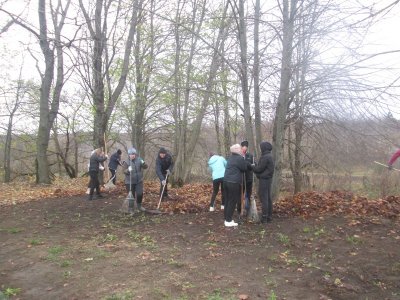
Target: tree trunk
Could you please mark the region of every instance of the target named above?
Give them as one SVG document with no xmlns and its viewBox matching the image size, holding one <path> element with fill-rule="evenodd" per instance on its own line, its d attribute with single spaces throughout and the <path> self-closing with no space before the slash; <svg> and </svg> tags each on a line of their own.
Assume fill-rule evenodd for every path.
<svg viewBox="0 0 400 300">
<path fill-rule="evenodd" d="M 184 166 L 184 176 L 183 180 L 186 182 L 190 173 L 192 167 L 194 154 L 194 150 L 197 143 L 199 137 L 203 119 L 208 106 L 217 72 L 220 66 L 221 59 L 219 59 L 219 55 L 221 48 L 225 41 L 227 32 L 225 22 L 227 12 L 228 4 L 225 7 L 215 46 L 213 47 L 214 51 L 211 63 L 208 77 L 206 87 L 204 98 L 196 116 L 193 126 L 189 141 L 187 147 L 187 162 Z"/>
<path fill-rule="evenodd" d="M 185 180 L 185 168 L 187 157 L 187 137 L 188 111 L 190 96 L 191 87 L 190 87 L 193 68 L 193 60 L 196 49 L 196 47 L 199 37 L 200 30 L 202 26 L 205 14 L 206 1 L 203 1 L 200 19 L 196 28 L 196 22 L 195 22 L 198 9 L 196 1 L 193 11 L 192 18 L 193 20 L 191 30 L 192 34 L 190 51 L 185 76 L 185 84 L 184 95 L 183 112 L 181 116 L 179 113 L 178 128 L 176 133 L 177 137 L 176 142 L 178 143 L 175 147 L 176 160 L 173 177 L 173 182 L 182 185 Z M 177 28 L 176 34 L 178 35 L 177 40 L 179 42 L 179 32 Z M 179 79 L 177 75 L 175 79 Z"/>
<path fill-rule="evenodd" d="M 254 76 L 254 101 L 255 123 L 255 141 L 256 143 L 254 151 L 256 153 L 260 152 L 257 146 L 262 142 L 261 127 L 262 122 L 261 120 L 260 97 L 260 79 L 259 81 L 260 72 L 259 63 L 260 65 L 259 50 L 259 35 L 260 11 L 260 0 L 256 0 L 255 7 L 254 33 L 254 66 L 253 70 Z"/>
<path fill-rule="evenodd" d="M 294 17 L 296 10 L 296 4 L 297 0 L 292 0 L 289 8 L 289 0 L 283 0 L 283 29 L 282 54 L 280 88 L 275 115 L 273 134 L 273 142 L 274 146 L 273 151 L 273 156 L 275 163 L 275 167 L 272 185 L 272 197 L 274 201 L 279 197 L 279 193 L 281 181 L 282 167 L 282 163 L 284 147 L 285 127 L 288 110 L 290 91 L 289 91 L 292 72 L 291 67 L 291 62 L 293 49 L 294 21 Z"/>
<path fill-rule="evenodd" d="M 244 117 L 246 134 L 246 138 L 249 143 L 249 151 L 253 152 L 255 148 L 253 129 L 253 124 L 251 116 L 250 99 L 250 95 L 248 79 L 247 47 L 246 22 L 244 12 L 244 0 L 239 0 L 239 26 L 238 30 L 239 32 L 240 54 L 240 59 L 241 63 L 240 68 L 240 77 L 242 90 L 243 100 Z"/>
</svg>

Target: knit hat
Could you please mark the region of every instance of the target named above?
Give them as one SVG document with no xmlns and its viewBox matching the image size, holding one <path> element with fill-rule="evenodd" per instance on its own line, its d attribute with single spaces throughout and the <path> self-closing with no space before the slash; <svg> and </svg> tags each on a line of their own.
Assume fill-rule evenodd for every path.
<svg viewBox="0 0 400 300">
<path fill-rule="evenodd" d="M 135 148 L 130 148 L 128 151 L 128 155 L 132 155 L 137 153 Z"/>
<path fill-rule="evenodd" d="M 248 141 L 246 140 L 245 140 L 241 142 L 241 146 L 244 147 L 244 146 L 248 147 L 249 145 Z"/>
<path fill-rule="evenodd" d="M 167 150 L 165 148 L 161 147 L 159 151 L 159 153 L 161 153 L 166 154 L 167 152 Z"/>
<path fill-rule="evenodd" d="M 123 154 L 122 153 L 122 152 L 119 148 L 117 151 L 118 156 L 119 155 Z"/>
<path fill-rule="evenodd" d="M 230 152 L 232 153 L 241 154 L 239 155 L 243 154 L 241 152 L 241 146 L 239 144 L 235 144 L 230 147 Z"/>
</svg>

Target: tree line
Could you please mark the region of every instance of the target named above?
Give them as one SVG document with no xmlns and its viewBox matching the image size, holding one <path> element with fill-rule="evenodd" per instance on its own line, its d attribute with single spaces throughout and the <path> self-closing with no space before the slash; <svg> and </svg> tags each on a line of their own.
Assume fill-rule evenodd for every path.
<svg viewBox="0 0 400 300">
<path fill-rule="evenodd" d="M 273 187 L 273 196 L 278 197 L 283 168 L 292 172 L 296 192 L 302 190 L 302 169 L 311 164 L 332 168 L 317 149 L 332 157 L 328 145 L 342 142 L 353 135 L 352 145 L 374 139 L 382 143 L 381 149 L 389 148 L 397 137 L 388 133 L 386 127 L 397 129 L 398 124 L 394 116 L 388 116 L 387 104 L 397 98 L 398 78 L 388 77 L 390 81 L 378 84 L 370 75 L 371 71 L 381 74 L 391 73 L 387 66 L 376 67 L 373 60 L 379 56 L 391 57 L 400 50 L 390 49 L 384 53 L 366 53 L 362 39 L 374 25 L 397 7 L 399 1 L 391 1 L 381 5 L 309 0 L 282 0 L 269 2 L 236 0 L 217 1 L 201 0 L 156 1 L 152 0 L 91 0 L 39 0 L 29 1 L 18 10 L 8 1 L 0 2 L 0 40 L 22 30 L 32 39 L 21 45 L 19 75 L 13 66 L 3 63 L 5 68 L 13 69 L 14 80 L 5 80 L 1 88 L 4 140 L 3 175 L 6 182 L 12 180 L 15 140 L 34 136 L 35 144 L 28 152 L 34 154 L 36 182 L 50 184 L 53 165 L 57 162 L 71 178 L 78 176 L 80 159 L 88 141 L 91 148 L 106 148 L 135 146 L 143 157 L 151 149 L 161 145 L 170 148 L 175 158 L 174 183 L 186 183 L 196 169 L 199 150 L 213 144 L 214 151 L 226 156 L 230 145 L 244 139 L 249 140 L 249 150 L 259 155 L 257 146 L 264 138 L 272 141 L 276 166 Z M 35 62 L 37 73 L 27 78 L 25 68 L 27 59 Z M 3 60 L 11 54 L 3 52 Z M 372 131 L 363 133 L 365 126 Z"/>
</svg>

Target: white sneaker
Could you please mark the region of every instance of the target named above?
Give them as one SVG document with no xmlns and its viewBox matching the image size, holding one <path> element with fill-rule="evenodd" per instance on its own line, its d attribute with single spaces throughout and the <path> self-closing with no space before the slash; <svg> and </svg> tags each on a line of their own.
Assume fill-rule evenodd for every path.
<svg viewBox="0 0 400 300">
<path fill-rule="evenodd" d="M 231 222 L 224 221 L 224 225 L 227 227 L 231 227 L 238 226 L 238 223 L 236 223 L 232 220 Z"/>
<path fill-rule="evenodd" d="M 209 210 L 210 212 L 214 212 L 215 210 L 215 208 L 211 206 L 210 206 Z"/>
<path fill-rule="evenodd" d="M 224 210 L 224 205 L 221 205 L 221 210 Z"/>
</svg>

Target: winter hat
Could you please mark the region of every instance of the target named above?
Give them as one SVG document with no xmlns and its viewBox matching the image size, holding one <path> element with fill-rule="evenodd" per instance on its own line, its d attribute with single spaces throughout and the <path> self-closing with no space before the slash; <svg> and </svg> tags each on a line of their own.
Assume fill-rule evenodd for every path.
<svg viewBox="0 0 400 300">
<path fill-rule="evenodd" d="M 118 156 L 119 155 L 123 154 L 122 153 L 122 152 L 119 148 L 117 151 Z"/>
<path fill-rule="evenodd" d="M 244 146 L 248 147 L 249 145 L 248 141 L 246 140 L 245 140 L 241 142 L 241 146 L 244 147 Z"/>
<path fill-rule="evenodd" d="M 232 153 L 241 154 L 239 155 L 243 154 L 241 152 L 241 146 L 239 144 L 235 144 L 230 147 L 230 152 Z"/>
<path fill-rule="evenodd" d="M 137 153 L 135 148 L 130 148 L 128 151 L 128 155 L 132 155 Z"/>
<path fill-rule="evenodd" d="M 159 151 L 159 153 L 161 153 L 166 154 L 167 152 L 167 150 L 165 148 L 161 147 Z"/>
</svg>

